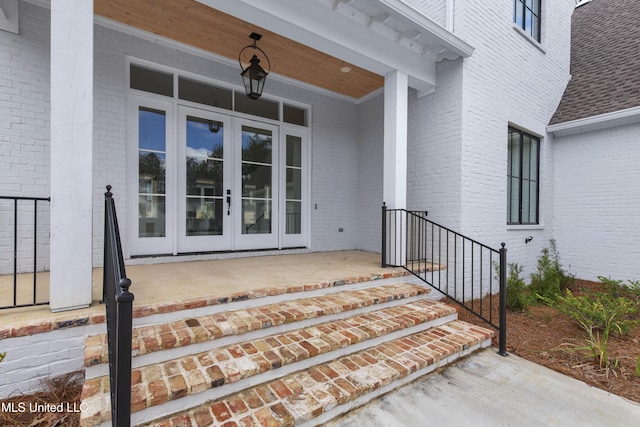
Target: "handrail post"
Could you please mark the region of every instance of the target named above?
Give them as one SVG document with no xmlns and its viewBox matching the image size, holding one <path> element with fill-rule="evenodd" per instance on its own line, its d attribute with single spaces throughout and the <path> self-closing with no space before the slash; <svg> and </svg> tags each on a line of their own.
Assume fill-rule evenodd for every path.
<svg viewBox="0 0 640 427">
<path fill-rule="evenodd" d="M 499 343 L 499 349 L 498 354 L 502 356 L 508 356 L 506 349 L 507 332 L 506 297 L 507 275 L 507 251 L 505 243 L 503 242 L 499 251 L 500 255 L 500 302 L 499 306 L 500 314 Z"/>
<path fill-rule="evenodd" d="M 386 257 L 387 235 L 386 225 L 387 219 L 387 209 L 386 204 L 387 203 L 383 202 L 382 209 L 382 237 L 381 260 L 381 264 L 383 268 L 387 266 Z"/>
<path fill-rule="evenodd" d="M 114 425 L 119 427 L 123 426 L 126 427 L 130 426 L 131 388 L 131 375 L 132 333 L 132 303 L 135 297 L 128 290 L 131 284 L 130 279 L 126 278 L 121 279 L 118 285 L 120 290 L 116 297 L 117 313 L 118 318 L 117 325 L 117 362 L 115 378 L 117 382 L 116 389 L 116 407 L 115 409 L 116 417 Z"/>
<path fill-rule="evenodd" d="M 129 427 L 131 412 L 131 361 L 132 339 L 132 303 L 135 297 L 128 291 L 132 281 L 126 277 L 115 207 L 111 191 L 111 186 L 107 186 L 107 191 L 105 195 L 105 221 L 103 295 L 106 311 L 108 344 L 112 423 L 114 427 Z"/>
</svg>

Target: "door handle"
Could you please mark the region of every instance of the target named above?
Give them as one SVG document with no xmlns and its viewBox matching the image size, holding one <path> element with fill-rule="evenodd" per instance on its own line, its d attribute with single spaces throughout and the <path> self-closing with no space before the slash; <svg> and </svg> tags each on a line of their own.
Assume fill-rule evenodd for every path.
<svg viewBox="0 0 640 427">
<path fill-rule="evenodd" d="M 227 215 L 230 215 L 231 203 L 231 190 L 229 189 L 226 190 L 227 196 L 226 198 L 228 206 Z"/>
</svg>

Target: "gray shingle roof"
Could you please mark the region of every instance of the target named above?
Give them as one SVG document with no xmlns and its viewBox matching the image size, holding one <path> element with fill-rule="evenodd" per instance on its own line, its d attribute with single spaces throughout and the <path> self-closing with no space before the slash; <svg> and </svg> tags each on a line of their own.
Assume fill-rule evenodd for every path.
<svg viewBox="0 0 640 427">
<path fill-rule="evenodd" d="M 640 106 L 640 0 L 594 0 L 575 9 L 572 19 L 571 73 L 572 78 L 550 123 L 551 125 Z"/>
</svg>

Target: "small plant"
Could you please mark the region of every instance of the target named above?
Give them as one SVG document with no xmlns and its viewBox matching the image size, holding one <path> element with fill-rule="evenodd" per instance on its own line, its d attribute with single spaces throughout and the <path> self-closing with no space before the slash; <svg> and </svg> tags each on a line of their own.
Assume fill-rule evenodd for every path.
<svg viewBox="0 0 640 427">
<path fill-rule="evenodd" d="M 6 356 L 6 352 L 2 353 L 0 353 L 0 362 L 2 362 Z"/>
<path fill-rule="evenodd" d="M 531 275 L 531 290 L 534 295 L 539 295 L 545 299 L 554 300 L 563 293 L 561 292 L 570 286 L 574 280 L 573 276 L 564 270 L 560 262 L 559 253 L 556 246 L 555 240 L 550 239 L 550 248 L 542 248 L 541 255 L 537 262 L 537 271 Z"/>
<path fill-rule="evenodd" d="M 638 312 L 638 307 L 629 300 L 606 293 L 588 294 L 581 296 L 575 296 L 567 289 L 564 296 L 558 296 L 554 299 L 540 296 L 546 303 L 563 314 L 577 321 L 586 334 L 584 347 L 578 346 L 574 350 L 586 350 L 590 352 L 600 367 L 605 368 L 609 367 L 610 363 L 607 352 L 608 342 L 611 333 L 625 333 L 638 322 L 630 318 Z"/>
<path fill-rule="evenodd" d="M 637 360 L 636 358 L 635 375 L 636 377 L 640 377 L 640 356 L 638 356 Z"/>
<path fill-rule="evenodd" d="M 623 280 L 615 280 L 602 276 L 598 276 L 598 278 L 603 284 L 606 290 L 613 295 L 626 298 L 636 302 L 636 304 L 640 304 L 640 280 L 628 280 L 626 286 Z"/>
<path fill-rule="evenodd" d="M 508 266 L 509 270 L 506 287 L 506 304 L 508 309 L 514 312 L 521 312 L 527 309 L 531 302 L 531 298 L 524 280 L 520 276 L 524 268 L 524 267 L 516 263 L 509 263 Z"/>
</svg>

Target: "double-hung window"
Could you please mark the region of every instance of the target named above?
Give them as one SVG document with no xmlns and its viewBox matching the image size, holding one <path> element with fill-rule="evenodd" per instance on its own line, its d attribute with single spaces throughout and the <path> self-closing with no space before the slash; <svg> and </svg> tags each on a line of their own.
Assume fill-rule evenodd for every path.
<svg viewBox="0 0 640 427">
<path fill-rule="evenodd" d="M 539 224 L 539 171 L 540 139 L 515 128 L 508 127 L 508 203 L 507 220 L 508 224 Z"/>
<path fill-rule="evenodd" d="M 538 42 L 540 42 L 541 14 L 541 0 L 514 0 L 514 23 L 524 30 L 529 35 Z"/>
</svg>

